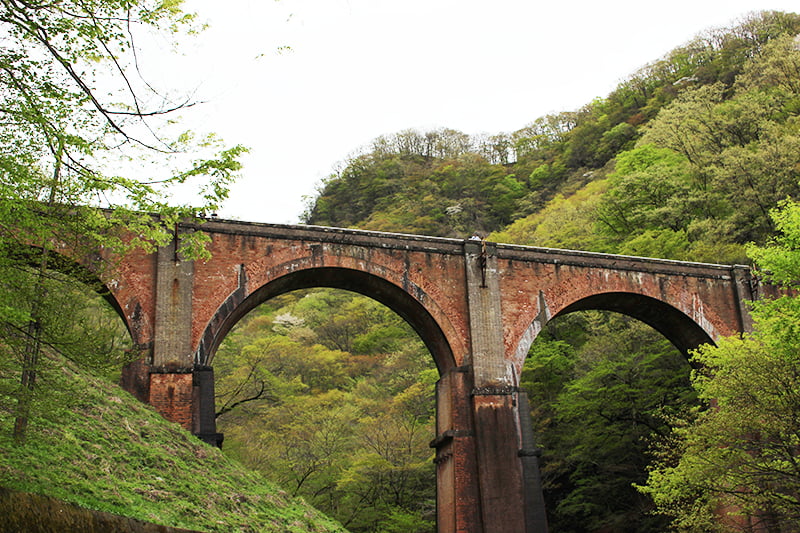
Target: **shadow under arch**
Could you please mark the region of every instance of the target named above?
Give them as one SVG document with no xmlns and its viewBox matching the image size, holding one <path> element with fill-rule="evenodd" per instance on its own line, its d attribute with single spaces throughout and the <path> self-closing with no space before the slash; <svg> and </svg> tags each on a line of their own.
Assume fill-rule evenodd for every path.
<svg viewBox="0 0 800 533">
<path fill-rule="evenodd" d="M 133 345 L 138 347 L 141 341 L 137 331 L 132 325 L 122 306 L 107 283 L 102 279 L 95 270 L 69 256 L 62 253 L 57 249 L 50 249 L 47 258 L 47 270 L 55 271 L 80 283 L 91 289 L 107 302 L 118 316 L 124 325 Z M 37 269 L 41 267 L 42 248 L 32 245 L 20 245 L 7 252 L 12 260 L 27 264 L 33 269 Z"/>
<path fill-rule="evenodd" d="M 609 314 L 582 318 L 560 331 L 557 326 L 544 335 L 538 348 L 548 347 L 547 342 L 565 342 L 564 348 L 550 345 L 553 350 L 530 350 L 531 361 L 525 383 L 520 386 L 533 398 L 537 445 L 542 446 L 542 463 L 551 465 L 550 477 L 564 482 L 541 490 L 551 531 L 572 527 L 590 529 L 590 522 L 612 528 L 619 516 L 625 516 L 631 531 L 662 530 L 669 525 L 650 515 L 650 500 L 643 499 L 633 487 L 644 484 L 651 458 L 646 454 L 653 438 L 660 439 L 670 431 L 670 423 L 661 416 L 664 408 L 678 410 L 699 405 L 689 378 L 691 369 L 699 366 L 688 357 L 690 352 L 704 344 L 713 344 L 714 329 L 707 331 L 687 313 L 660 299 L 634 292 L 611 291 L 579 296 L 551 316 L 540 294 L 540 321 L 553 326 L 567 315 L 589 311 L 601 311 Z M 558 509 L 563 501 L 578 501 L 581 507 Z M 555 354 L 564 362 L 561 367 L 548 362 Z M 596 509 L 595 513 L 583 514 L 579 509 Z M 573 337 L 569 334 L 576 329 L 583 333 Z M 560 460 L 567 455 L 571 461 Z"/>
<path fill-rule="evenodd" d="M 713 340 L 705 330 L 690 317 L 678 309 L 658 299 L 636 293 L 618 292 L 607 292 L 589 296 L 573 302 L 558 312 L 553 318 L 577 311 L 592 310 L 602 310 L 616 312 L 632 317 L 648 325 L 666 337 L 684 356 L 689 357 L 689 352 L 704 344 L 715 344 Z"/>
<path fill-rule="evenodd" d="M 334 267 L 320 267 L 300 270 L 282 276 L 265 284 L 240 301 L 230 298 L 219 308 L 209 324 L 201 340 L 196 356 L 196 363 L 201 366 L 211 366 L 214 356 L 222 341 L 235 324 L 250 311 L 265 301 L 285 293 L 300 289 L 319 288 L 332 288 L 352 291 L 371 298 L 388 307 L 406 321 L 420 337 L 433 357 L 440 375 L 455 367 L 455 360 L 449 343 L 442 329 L 434 318 L 416 298 L 402 288 L 378 276 L 358 270 Z"/>
</svg>

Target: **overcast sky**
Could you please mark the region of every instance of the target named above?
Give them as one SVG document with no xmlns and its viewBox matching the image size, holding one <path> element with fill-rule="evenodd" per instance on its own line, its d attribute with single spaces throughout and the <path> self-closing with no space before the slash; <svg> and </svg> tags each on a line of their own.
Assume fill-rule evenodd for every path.
<svg viewBox="0 0 800 533">
<path fill-rule="evenodd" d="M 597 97 L 604 97 L 623 79 L 706 29 L 729 25 L 755 10 L 799 11 L 797 0 L 672 0 L 668 2 L 644 2 L 640 0 L 279 0 L 186 0 L 185 9 L 196 12 L 210 27 L 181 50 L 184 55 L 157 74 L 160 84 L 192 89 L 204 103 L 183 116 L 191 128 L 218 132 L 229 144 L 244 144 L 252 150 L 244 159 L 245 168 L 220 216 L 248 221 L 296 224 L 304 206 L 304 199 L 346 157 L 378 136 L 408 129 L 454 128 L 468 134 L 514 132 L 546 113 L 575 110 Z"/>
</svg>

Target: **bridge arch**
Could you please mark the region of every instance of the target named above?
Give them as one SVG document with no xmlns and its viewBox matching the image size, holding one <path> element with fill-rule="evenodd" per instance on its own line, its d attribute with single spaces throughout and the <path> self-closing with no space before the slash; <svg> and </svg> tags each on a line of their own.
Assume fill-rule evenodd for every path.
<svg viewBox="0 0 800 533">
<path fill-rule="evenodd" d="M 116 314 L 124 325 L 130 337 L 133 346 L 137 346 L 146 341 L 138 324 L 140 317 L 140 310 L 139 306 L 131 312 L 127 312 L 122 302 L 119 287 L 119 281 L 106 278 L 99 273 L 97 266 L 104 260 L 98 256 L 85 258 L 78 260 L 60 248 L 56 247 L 48 251 L 46 269 L 61 274 L 72 280 L 81 284 L 101 297 Z M 26 263 L 33 269 L 39 269 L 42 264 L 42 248 L 33 244 L 27 245 L 22 244 L 11 252 L 15 260 Z"/>
<path fill-rule="evenodd" d="M 607 506 L 592 516 L 599 523 L 631 511 L 633 501 L 645 508 L 649 503 L 637 500 L 636 491 L 629 488 L 646 480 L 648 460 L 645 443 L 663 434 L 668 425 L 655 414 L 662 409 L 677 411 L 702 405 L 694 395 L 690 380 L 691 370 L 699 367 L 687 357 L 690 351 L 713 340 L 697 321 L 669 303 L 647 295 L 630 292 L 609 291 L 583 296 L 568 303 L 546 320 L 547 329 L 536 339 L 526 361 L 526 373 L 521 375 L 520 388 L 534 407 L 535 444 L 542 449 L 542 461 L 558 479 L 575 480 L 575 475 L 588 469 L 603 482 L 593 481 L 586 486 L 603 487 L 616 494 L 612 502 L 582 493 L 580 483 L 565 481 L 560 491 L 542 489 L 551 528 L 565 527 L 565 523 L 587 523 L 585 517 L 567 510 L 563 513 L 553 511 L 564 499 L 579 498 L 588 506 Z M 571 457 L 569 466 L 559 463 L 559 457 Z"/>
<path fill-rule="evenodd" d="M 573 302 L 559 311 L 553 318 L 577 311 L 592 310 L 600 310 L 616 312 L 632 317 L 650 326 L 663 335 L 682 353 L 687 356 L 689 351 L 697 348 L 703 344 L 713 344 L 714 342 L 709 332 L 682 311 L 663 301 L 649 296 L 630 292 L 605 292 L 592 295 Z"/>
<path fill-rule="evenodd" d="M 441 375 L 455 366 L 455 359 L 449 342 L 441 326 L 420 301 L 427 298 L 418 286 L 413 291 L 398 286 L 379 276 L 359 270 L 337 267 L 312 267 L 291 272 L 265 283 L 245 297 L 236 297 L 235 293 L 219 307 L 203 334 L 196 355 L 196 363 L 200 366 L 210 366 L 222 340 L 238 321 L 254 308 L 272 298 L 295 290 L 321 287 L 348 290 L 371 298 L 388 307 L 409 323 L 422 340 L 432 355 Z"/>
<path fill-rule="evenodd" d="M 653 297 L 638 293 L 619 291 L 609 291 L 584 296 L 566 305 L 552 314 L 545 301 L 544 294 L 539 295 L 539 312 L 520 340 L 516 350 L 516 360 L 521 364 L 538 334 L 549 321 L 573 312 L 591 310 L 611 311 L 632 317 L 648 325 L 660 333 L 667 339 L 683 354 L 688 358 L 689 352 L 704 344 L 714 344 L 713 331 L 708 331 L 684 312 L 668 303 Z"/>
</svg>

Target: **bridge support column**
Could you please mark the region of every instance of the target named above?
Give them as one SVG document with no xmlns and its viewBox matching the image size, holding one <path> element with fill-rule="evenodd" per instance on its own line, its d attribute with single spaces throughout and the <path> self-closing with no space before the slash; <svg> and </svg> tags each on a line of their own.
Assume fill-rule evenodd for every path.
<svg viewBox="0 0 800 533">
<path fill-rule="evenodd" d="M 214 389 L 213 370 L 209 367 L 196 367 L 192 345 L 192 299 L 194 287 L 194 262 L 182 258 L 178 252 L 180 236 L 177 228 L 172 242 L 159 248 L 156 255 L 157 267 L 156 275 L 154 341 L 146 386 L 138 385 L 138 395 L 146 394 L 148 403 L 155 407 L 165 418 L 179 424 L 208 443 L 219 446 L 223 435 L 216 433 L 214 410 Z"/>
<path fill-rule="evenodd" d="M 194 277 L 194 263 L 181 258 L 178 250 L 180 237 L 177 228 L 173 240 L 168 244 L 158 248 L 156 255 L 157 265 L 155 299 L 154 337 L 149 386 L 149 403 L 155 407 L 166 419 L 178 423 L 188 430 L 193 428 L 194 398 L 194 381 L 193 377 L 194 359 L 191 347 L 192 297 Z"/>
<path fill-rule="evenodd" d="M 224 435 L 216 432 L 215 411 L 214 376 L 212 367 L 195 367 L 193 374 L 193 397 L 192 401 L 193 409 L 192 431 L 198 438 L 211 445 L 221 448 Z"/>
<path fill-rule="evenodd" d="M 526 393 L 520 392 L 518 397 L 522 442 L 522 447 L 519 452 L 522 462 L 524 484 L 526 533 L 548 533 L 548 528 L 540 469 L 540 461 L 541 451 L 536 445 L 532 425 L 529 399 Z"/>
<path fill-rule="evenodd" d="M 731 269 L 732 286 L 734 291 L 734 297 L 738 305 L 738 311 L 740 324 L 738 329 L 743 333 L 752 333 L 753 329 L 753 323 L 748 304 L 754 301 L 758 298 L 758 286 L 754 281 L 749 267 L 741 265 L 734 265 Z"/>
<path fill-rule="evenodd" d="M 480 496 L 476 455 L 475 436 L 472 421 L 470 401 L 470 392 L 472 388 L 472 377 L 467 366 L 452 370 L 441 377 L 436 388 L 437 420 L 437 437 L 430 445 L 436 449 L 437 491 L 437 528 L 439 533 L 452 533 L 459 532 L 482 533 L 482 520 L 480 512 Z"/>
<path fill-rule="evenodd" d="M 156 278 L 153 356 L 152 366 L 157 369 L 190 370 L 194 365 L 194 353 L 191 346 L 192 300 L 194 280 L 194 262 L 183 259 L 178 252 L 179 237 L 177 230 L 172 242 L 159 248 L 157 252 L 157 267 Z"/>
<path fill-rule="evenodd" d="M 517 400 L 518 392 L 515 370 L 505 361 L 498 267 L 493 243 L 466 241 L 465 254 L 468 302 L 470 319 L 471 361 L 474 377 L 473 388 L 470 395 L 473 420 L 477 469 L 479 482 L 482 530 L 488 533 L 526 533 L 525 506 L 525 491 L 520 454 L 521 447 L 520 422 Z"/>
</svg>

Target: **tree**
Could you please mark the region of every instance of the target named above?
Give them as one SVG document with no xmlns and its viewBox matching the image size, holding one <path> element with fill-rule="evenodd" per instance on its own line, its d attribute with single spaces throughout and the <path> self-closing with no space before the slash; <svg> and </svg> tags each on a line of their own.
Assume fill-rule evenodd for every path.
<svg viewBox="0 0 800 533">
<path fill-rule="evenodd" d="M 434 436 L 434 387 L 439 376 L 421 340 L 397 314 L 373 300 L 344 290 L 316 289 L 286 293 L 256 308 L 227 336 L 214 360 L 218 407 L 223 406 L 219 423 L 226 436 L 226 452 L 304 498 L 355 532 L 383 530 L 431 532 L 435 493 L 435 476 L 429 443 Z"/>
<path fill-rule="evenodd" d="M 120 368 L 131 360 L 134 354 L 128 333 L 113 309 L 94 291 L 97 287 L 77 282 L 74 278 L 55 271 L 45 271 L 45 277 L 38 281 L 33 279 L 37 273 L 24 271 L 5 272 L 0 299 L 0 307 L 7 309 L 36 296 L 32 292 L 41 290 L 49 296 L 41 300 L 37 310 L 38 327 L 35 383 L 42 388 L 36 394 L 22 395 L 20 389 L 25 383 L 20 383 L 24 357 L 31 355 L 30 336 L 24 319 L 17 321 L 4 320 L 0 322 L 0 419 L 0 427 L 5 434 L 6 422 L 19 424 L 19 401 L 29 402 L 25 406 L 29 415 L 54 419 L 61 418 L 62 409 L 74 407 L 76 401 L 84 396 L 81 391 L 74 390 L 70 377 L 73 371 L 87 371 L 110 378 L 118 377 Z M 13 430 L 2 436 L 5 441 L 12 436 Z M 10 274 L 16 275 L 11 284 Z"/>
<path fill-rule="evenodd" d="M 8 342 L 19 349 L 21 387 L 18 391 L 14 434 L 18 443 L 23 442 L 42 352 L 46 302 L 59 290 L 52 287 L 56 251 L 78 259 L 103 248 L 117 255 L 133 248 L 153 249 L 155 245 L 167 242 L 177 221 L 215 208 L 226 197 L 229 184 L 239 166 L 237 158 L 244 150 L 241 146 L 225 149 L 211 138 L 193 142 L 191 134 L 169 132 L 168 120 L 174 112 L 191 104 L 160 94 L 138 74 L 137 39 L 149 30 L 173 32 L 192 30 L 192 17 L 182 12 L 180 0 L 162 2 L 151 0 L 60 0 L 53 2 L 1 0 L 0 25 L 4 40 L 0 56 L 0 283 L 7 294 L 27 290 L 29 299 L 5 298 L 0 314 L 5 331 L 16 331 L 26 342 Z M 166 195 L 170 188 L 201 176 L 207 178 L 195 185 L 199 191 L 196 207 L 168 205 Z M 183 240 L 183 253 L 190 258 L 204 255 L 202 233 L 197 232 Z M 160 175 L 141 176 L 143 163 L 158 163 Z M 94 263 L 93 267 L 101 278 L 104 264 Z"/>
<path fill-rule="evenodd" d="M 732 86 L 721 82 L 687 89 L 651 122 L 638 144 L 639 151 L 649 144 L 681 154 L 685 159 L 684 168 L 671 167 L 680 172 L 684 192 L 677 191 L 669 196 L 672 204 L 678 196 L 683 197 L 682 220 L 684 224 L 691 218 L 715 219 L 714 226 L 725 228 L 726 234 L 718 233 L 717 238 L 742 244 L 751 240 L 762 241 L 773 231 L 769 212 L 782 198 L 798 196 L 798 146 L 797 117 L 800 86 L 794 79 L 800 68 L 800 50 L 793 36 L 783 35 L 750 50 L 755 57 L 735 70 L 743 70 Z"/>
<path fill-rule="evenodd" d="M 633 490 L 632 483 L 642 483 L 645 477 L 647 441 L 669 429 L 658 415 L 665 410 L 676 409 L 695 401 L 688 383 L 689 366 L 684 357 L 656 331 L 640 322 L 620 315 L 595 311 L 572 314 L 555 320 L 534 342 L 524 365 L 520 383 L 531 399 L 534 430 L 542 450 L 543 478 L 549 525 L 556 531 L 659 531 L 666 521 L 647 516 L 653 502 Z"/>
<path fill-rule="evenodd" d="M 687 196 L 689 192 L 689 185 L 686 178 L 686 162 L 684 158 L 670 150 L 649 145 L 645 145 L 622 153 L 617 156 L 616 170 L 610 179 L 610 188 L 603 196 L 597 214 L 602 228 L 613 235 L 631 236 L 646 230 L 666 227 L 674 231 L 685 229 L 690 213 Z"/>
<path fill-rule="evenodd" d="M 753 306 L 754 330 L 752 334 L 722 339 L 714 346 L 704 346 L 693 356 L 700 369 L 693 375 L 693 385 L 710 408 L 693 410 L 674 420 L 672 434 L 656 448 L 656 461 L 642 490 L 653 497 L 661 513 L 672 517 L 677 528 L 684 531 L 730 531 L 738 527 L 780 532 L 797 532 L 800 521 L 800 465 L 797 461 L 797 450 L 800 443 L 800 348 L 800 299 L 786 295 L 778 298 L 758 302 Z M 748 248 L 766 278 L 789 287 L 794 285 L 800 273 L 800 258 L 797 244 L 800 237 L 800 204 L 786 203 L 771 215 L 780 233 L 768 246 Z"/>
<path fill-rule="evenodd" d="M 495 241 L 528 245 L 593 251 L 612 252 L 611 244 L 603 234 L 595 229 L 598 218 L 598 205 L 608 186 L 608 180 L 595 180 L 567 197 L 558 195 L 547 203 L 541 210 L 526 217 L 518 219 L 503 230 L 491 234 L 488 238 Z"/>
</svg>

